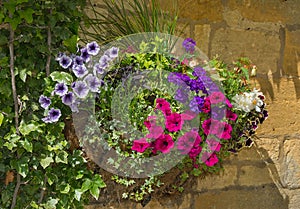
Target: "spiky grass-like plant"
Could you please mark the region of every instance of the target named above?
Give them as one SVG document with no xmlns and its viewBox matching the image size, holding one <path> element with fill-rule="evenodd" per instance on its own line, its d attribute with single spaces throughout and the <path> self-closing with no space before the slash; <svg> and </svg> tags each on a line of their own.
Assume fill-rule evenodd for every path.
<svg viewBox="0 0 300 209">
<path fill-rule="evenodd" d="M 177 19 L 177 8 L 175 2 L 173 5 L 173 12 L 167 12 L 163 10 L 157 0 L 102 0 L 102 5 L 103 11 L 99 11 L 93 1 L 94 0 L 88 0 L 92 10 L 89 17 L 86 18 L 85 25 L 81 28 L 90 28 L 82 30 L 84 38 L 82 39 L 87 40 L 92 39 L 97 41 L 102 44 L 118 39 L 118 38 L 132 34 L 144 32 L 157 32 L 171 34 L 175 34 Z M 180 34 L 179 30 L 178 34 Z"/>
</svg>

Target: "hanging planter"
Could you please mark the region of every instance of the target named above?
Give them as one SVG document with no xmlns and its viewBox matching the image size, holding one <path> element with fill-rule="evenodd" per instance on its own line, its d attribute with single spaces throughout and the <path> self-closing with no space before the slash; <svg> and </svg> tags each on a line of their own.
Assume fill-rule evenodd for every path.
<svg viewBox="0 0 300 209">
<path fill-rule="evenodd" d="M 89 169 L 101 175 L 107 186 L 100 195 L 102 201 L 128 199 L 146 204 L 154 196 L 183 192 L 186 183 L 191 179 L 211 173 L 218 173 L 222 168 L 222 161 L 232 152 L 236 152 L 253 143 L 251 137 L 259 126 L 267 117 L 266 105 L 264 95 L 249 84 L 249 74 L 257 69 L 248 59 L 243 58 L 228 66 L 217 58 L 210 60 L 196 47 L 196 43 L 190 38 L 184 40 L 170 35 L 157 33 L 143 33 L 126 37 L 101 47 L 95 41 L 80 49 L 78 55 L 61 54 L 57 59 L 65 72 L 52 72 L 49 85 L 40 99 L 41 106 L 46 109 L 43 121 L 47 123 L 55 123 L 63 117 L 72 116 L 73 124 L 67 126 L 75 130 L 68 133 L 67 137 L 72 136 L 72 149 L 83 149 L 89 164 Z M 59 105 L 65 109 L 54 107 L 54 103 Z"/>
</svg>

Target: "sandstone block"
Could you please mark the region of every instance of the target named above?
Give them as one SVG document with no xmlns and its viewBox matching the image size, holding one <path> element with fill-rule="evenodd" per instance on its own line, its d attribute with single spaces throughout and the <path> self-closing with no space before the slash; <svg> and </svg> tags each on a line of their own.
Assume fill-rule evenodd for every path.
<svg viewBox="0 0 300 209">
<path fill-rule="evenodd" d="M 221 28 L 217 30 L 212 38 L 210 57 L 214 57 L 217 53 L 223 61 L 230 63 L 240 57 L 243 56 L 249 57 L 258 67 L 258 73 L 266 73 L 270 71 L 274 73 L 277 69 L 277 63 L 279 59 L 280 53 L 280 41 L 279 36 L 273 35 L 269 35 L 266 33 L 255 31 L 236 30 L 226 29 Z"/>
<path fill-rule="evenodd" d="M 210 25 L 206 24 L 202 25 L 195 25 L 195 29 L 194 33 L 195 37 L 195 40 L 197 44 L 197 46 L 202 52 L 208 56 L 209 44 L 209 40 L 211 29 Z"/>
<path fill-rule="evenodd" d="M 268 184 L 272 184 L 273 182 L 272 177 L 271 179 L 269 171 L 267 167 L 262 167 L 262 168 L 254 166 L 243 166 L 240 171 L 238 181 L 239 185 L 246 186 L 258 186 Z"/>
<path fill-rule="evenodd" d="M 206 176 L 204 179 L 198 178 L 197 181 L 197 191 L 201 191 L 213 189 L 219 189 L 234 185 L 237 180 L 237 168 L 236 166 L 228 165 L 224 165 L 224 171 L 222 172 L 218 175 L 214 174 L 210 176 Z"/>
<path fill-rule="evenodd" d="M 280 167 L 280 171 L 281 179 L 283 186 L 284 186 L 290 189 L 295 189 L 300 188 L 300 154 L 299 150 L 300 144 L 300 138 L 298 139 L 293 139 L 287 140 L 284 142 L 283 149 L 283 157 L 281 161 Z"/>
</svg>

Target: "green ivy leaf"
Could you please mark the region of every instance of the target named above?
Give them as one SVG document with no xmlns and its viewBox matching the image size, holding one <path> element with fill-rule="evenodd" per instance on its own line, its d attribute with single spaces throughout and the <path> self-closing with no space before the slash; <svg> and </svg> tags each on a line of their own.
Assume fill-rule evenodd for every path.
<svg viewBox="0 0 300 209">
<path fill-rule="evenodd" d="M 11 167 L 17 171 L 21 176 L 25 178 L 27 175 L 29 171 L 28 162 L 29 162 L 29 158 L 27 157 L 23 157 L 20 159 L 12 160 L 10 164 L 11 164 Z"/>
<path fill-rule="evenodd" d="M 33 19 L 32 14 L 33 16 L 34 10 L 30 8 L 28 8 L 24 11 L 22 10 L 18 11 L 18 12 L 20 16 L 20 18 L 21 18 L 25 19 L 27 23 L 32 23 Z"/>
<path fill-rule="evenodd" d="M 65 185 L 66 186 L 62 189 L 64 190 L 59 191 L 64 194 L 65 194 L 69 193 L 70 189 L 70 185 L 69 184 Z"/>
<path fill-rule="evenodd" d="M 81 189 L 82 193 L 83 193 L 90 189 L 92 185 L 92 181 L 90 179 L 86 179 L 82 185 Z"/>
<path fill-rule="evenodd" d="M 50 200 L 48 200 L 46 204 L 42 204 L 42 207 L 43 205 L 45 209 L 55 209 L 57 204 L 59 200 L 60 199 L 56 199 L 50 198 Z"/>
<path fill-rule="evenodd" d="M 24 140 L 20 141 L 21 145 L 23 146 L 26 151 L 32 153 L 33 147 L 32 143 L 30 142 L 25 138 Z"/>
<path fill-rule="evenodd" d="M 23 69 L 19 72 L 19 76 L 21 80 L 25 83 L 26 81 L 27 75 L 26 70 L 27 72 L 27 69 Z"/>
<path fill-rule="evenodd" d="M 1 112 L 0 114 L 0 125 L 1 127 L 4 117 L 4 116 Z"/>
<path fill-rule="evenodd" d="M 60 151 L 60 153 L 59 151 L 55 158 L 55 162 L 57 163 L 61 163 L 59 162 L 66 164 L 68 163 L 68 158 L 67 160 L 68 156 L 68 153 L 64 151 Z"/>
<path fill-rule="evenodd" d="M 25 124 L 24 120 L 22 120 L 20 124 L 19 130 L 22 135 L 25 136 L 32 132 L 37 130 L 39 129 L 39 125 L 33 123 Z"/>
<path fill-rule="evenodd" d="M 95 185 L 94 184 L 90 190 L 90 194 L 97 200 L 98 200 L 100 193 L 100 192 L 99 188 Z"/>
<path fill-rule="evenodd" d="M 101 188 L 105 188 L 106 186 L 105 182 L 103 180 L 99 174 L 95 174 L 93 184 L 98 187 Z"/>
<path fill-rule="evenodd" d="M 53 158 L 51 157 L 47 157 L 43 159 L 41 159 L 40 163 L 41 165 L 44 169 L 48 167 L 52 162 L 54 162 Z"/>
<path fill-rule="evenodd" d="M 73 82 L 73 78 L 69 73 L 63 72 L 55 71 L 51 73 L 50 76 L 51 77 L 53 81 L 59 82 L 63 82 L 68 85 L 69 85 Z"/>
<path fill-rule="evenodd" d="M 80 190 L 82 189 L 75 189 L 75 196 L 74 196 L 77 201 L 80 201 L 82 193 L 84 193 Z"/>
<path fill-rule="evenodd" d="M 63 43 L 68 49 L 71 52 L 75 53 L 77 49 L 77 43 L 79 39 L 77 35 L 74 35 L 72 36 L 68 39 L 64 40 Z"/>
</svg>

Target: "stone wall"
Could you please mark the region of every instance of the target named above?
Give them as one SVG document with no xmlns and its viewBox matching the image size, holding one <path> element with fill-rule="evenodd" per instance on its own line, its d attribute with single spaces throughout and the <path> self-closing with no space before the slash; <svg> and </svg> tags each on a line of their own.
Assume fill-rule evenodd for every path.
<svg viewBox="0 0 300 209">
<path fill-rule="evenodd" d="M 217 208 L 224 209 L 255 208 L 282 209 L 286 208 L 293 209 L 300 209 L 300 119 L 300 101 L 300 4 L 300 0 L 166 0 L 159 0 L 166 11 L 172 8 L 173 3 L 177 2 L 179 9 L 179 22 L 178 27 L 184 29 L 183 37 L 190 37 L 195 39 L 199 48 L 211 58 L 217 54 L 228 63 L 241 56 L 248 56 L 258 67 L 258 75 L 253 81 L 254 85 L 261 88 L 268 98 L 269 119 L 260 128 L 257 135 L 256 145 L 249 149 L 245 149 L 236 156 L 232 156 L 225 163 L 225 171 L 222 175 L 201 179 L 180 197 L 175 198 L 167 197 L 162 200 L 152 200 L 145 208 L 151 209 L 158 208 L 199 209 Z M 125 202 L 120 205 L 102 206 L 98 204 L 87 206 L 88 209 L 101 208 L 142 208 L 142 206 Z"/>
</svg>

